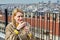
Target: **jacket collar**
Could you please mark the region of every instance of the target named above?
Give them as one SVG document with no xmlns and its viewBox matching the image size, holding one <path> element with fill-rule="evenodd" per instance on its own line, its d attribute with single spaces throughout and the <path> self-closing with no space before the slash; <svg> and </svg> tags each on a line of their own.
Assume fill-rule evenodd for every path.
<svg viewBox="0 0 60 40">
<path fill-rule="evenodd" d="M 12 22 L 10 24 L 12 25 L 14 29 L 16 29 L 16 25 L 15 27 Z"/>
</svg>

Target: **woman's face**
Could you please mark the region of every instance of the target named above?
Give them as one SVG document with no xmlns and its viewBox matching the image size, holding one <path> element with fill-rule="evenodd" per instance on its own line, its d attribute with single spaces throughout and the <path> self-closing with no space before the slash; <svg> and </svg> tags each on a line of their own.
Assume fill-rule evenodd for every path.
<svg viewBox="0 0 60 40">
<path fill-rule="evenodd" d="M 15 17 L 14 18 L 17 23 L 19 23 L 23 22 L 23 14 L 19 12 L 17 12 Z"/>
</svg>

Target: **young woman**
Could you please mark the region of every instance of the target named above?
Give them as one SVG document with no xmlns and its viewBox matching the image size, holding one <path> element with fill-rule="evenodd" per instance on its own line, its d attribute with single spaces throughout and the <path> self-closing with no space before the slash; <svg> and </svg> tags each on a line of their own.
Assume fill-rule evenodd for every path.
<svg viewBox="0 0 60 40">
<path fill-rule="evenodd" d="M 24 17 L 23 19 L 24 14 L 23 16 L 23 11 L 18 9 L 19 8 L 17 8 L 13 10 L 12 15 L 12 22 L 8 24 L 5 31 L 6 33 L 5 40 L 35 40 L 35 39 L 30 31 L 30 27 L 28 23 L 24 22 Z"/>
</svg>

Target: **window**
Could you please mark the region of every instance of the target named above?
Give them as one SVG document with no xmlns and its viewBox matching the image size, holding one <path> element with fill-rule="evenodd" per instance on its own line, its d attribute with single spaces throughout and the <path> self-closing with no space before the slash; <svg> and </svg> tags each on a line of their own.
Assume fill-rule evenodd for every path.
<svg viewBox="0 0 60 40">
<path fill-rule="evenodd" d="M 59 15 L 59 19 L 60 21 L 60 17 Z"/>
<path fill-rule="evenodd" d="M 40 15 L 44 16 L 45 15 L 44 12 L 40 12 Z"/>
<path fill-rule="evenodd" d="M 31 17 L 31 15 L 28 16 Z"/>
<path fill-rule="evenodd" d="M 35 18 L 35 16 L 32 17 Z"/>
<path fill-rule="evenodd" d="M 27 17 L 27 15 L 24 16 Z"/>
<path fill-rule="evenodd" d="M 41 18 L 44 19 L 44 17 Z"/>
<path fill-rule="evenodd" d="M 54 22 L 55 21 L 57 17 L 54 13 L 53 18 Z"/>
<path fill-rule="evenodd" d="M 47 17 L 47 20 L 50 20 L 50 17 Z"/>
<path fill-rule="evenodd" d="M 56 19 L 56 17 L 53 17 L 54 22 Z"/>
<path fill-rule="evenodd" d="M 40 18 L 38 15 L 37 18 Z"/>
<path fill-rule="evenodd" d="M 5 23 L 4 22 L 0 22 L 0 32 L 4 33 L 5 25 Z"/>
</svg>

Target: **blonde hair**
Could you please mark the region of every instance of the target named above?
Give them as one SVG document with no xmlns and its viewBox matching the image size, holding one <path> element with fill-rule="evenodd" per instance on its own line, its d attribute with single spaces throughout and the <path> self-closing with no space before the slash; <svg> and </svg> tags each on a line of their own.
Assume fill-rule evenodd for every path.
<svg viewBox="0 0 60 40">
<path fill-rule="evenodd" d="M 19 12 L 23 14 L 23 11 L 21 9 L 15 8 L 12 12 L 12 22 L 15 27 L 16 25 L 16 21 L 14 20 L 14 16 L 16 16 L 16 13 Z"/>
</svg>

